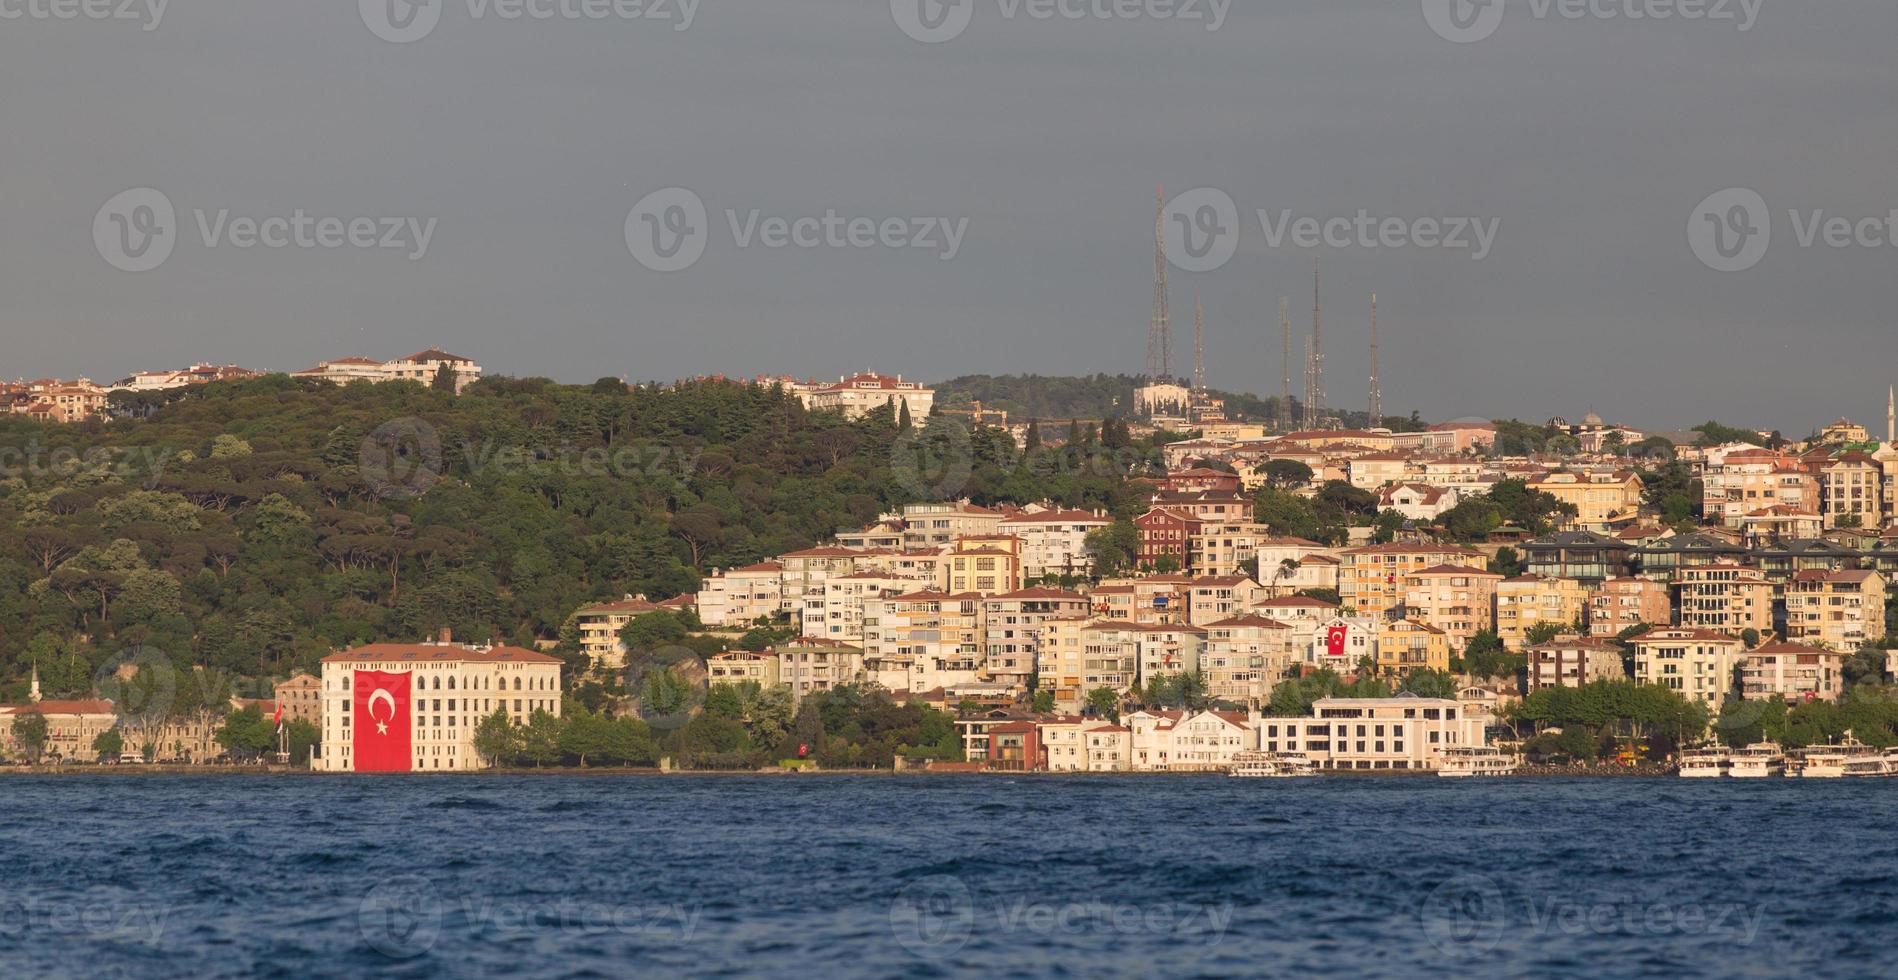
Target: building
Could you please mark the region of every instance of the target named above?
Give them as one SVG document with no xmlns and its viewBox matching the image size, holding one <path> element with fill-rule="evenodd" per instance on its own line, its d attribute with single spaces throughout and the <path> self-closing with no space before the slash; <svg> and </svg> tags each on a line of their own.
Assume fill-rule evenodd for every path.
<svg viewBox="0 0 1898 980">
<path fill-rule="evenodd" d="M 1467 564 L 1482 560 L 1481 554 L 1472 548 L 1429 544 L 1388 543 L 1345 549 L 1339 555 L 1338 590 L 1342 606 L 1348 611 L 1369 615 L 1396 616 L 1402 615 L 1405 593 L 1404 579 L 1415 572 L 1445 564 Z"/>
<path fill-rule="evenodd" d="M 1199 674 L 1206 640 L 1206 630 L 1186 624 L 1139 626 L 1134 631 L 1138 668 L 1136 683 L 1146 685 L 1157 679 Z"/>
<path fill-rule="evenodd" d="M 799 614 L 799 622 L 804 636 L 819 638 L 835 643 L 859 644 L 863 642 L 866 600 L 929 590 L 936 584 L 929 580 L 877 570 L 855 572 L 830 577 L 824 581 L 821 594 L 807 599 Z"/>
<path fill-rule="evenodd" d="M 200 362 L 186 369 L 137 372 L 114 383 L 110 389 L 136 392 L 159 391 L 220 381 L 243 380 L 258 377 L 258 372 L 232 365 L 220 366 Z"/>
<path fill-rule="evenodd" d="M 626 595 L 623 599 L 581 607 L 574 615 L 582 650 L 590 659 L 593 670 L 604 672 L 618 671 L 626 666 L 627 651 L 619 635 L 620 631 L 636 617 L 658 611 L 662 608 L 641 595 Z"/>
<path fill-rule="evenodd" d="M 1382 674 L 1401 676 L 1420 669 L 1448 672 L 1452 653 L 1448 635 L 1444 630 L 1410 619 L 1403 619 L 1387 623 L 1375 638 L 1377 670 Z"/>
<path fill-rule="evenodd" d="M 1208 772 L 1230 768 L 1234 754 L 1257 747 L 1256 733 L 1244 713 L 1227 711 L 1205 711 L 1195 712 L 1142 710 L 1122 720 L 1129 730 L 1131 749 L 1131 768 L 1138 771 Z"/>
<path fill-rule="evenodd" d="M 1377 490 L 1379 511 L 1393 511 L 1410 520 L 1422 522 L 1431 521 L 1458 505 L 1460 498 L 1456 489 L 1415 482 L 1394 484 Z"/>
<path fill-rule="evenodd" d="M 1588 595 L 1588 631 L 1590 636 L 1601 638 L 1615 638 L 1630 627 L 1665 625 L 1673 623 L 1672 604 L 1667 584 L 1646 578 L 1636 577 L 1617 577 L 1602 582 L 1597 590 Z"/>
<path fill-rule="evenodd" d="M 358 381 L 374 383 L 403 380 L 431 386 L 444 368 L 452 370 L 455 380 L 455 390 L 458 395 L 482 376 L 482 368 L 470 359 L 448 353 L 436 348 L 430 348 L 407 356 L 384 362 L 358 357 L 348 357 L 320 362 L 316 367 L 293 373 L 291 377 L 324 380 L 343 385 Z"/>
<path fill-rule="evenodd" d="M 1841 651 L 1792 643 L 1774 643 L 1759 647 L 1746 655 L 1740 667 L 1742 696 L 1750 700 L 1762 700 L 1778 695 L 1793 705 L 1814 701 L 1836 702 L 1843 694 L 1844 686 L 1842 663 L 1845 654 Z"/>
<path fill-rule="evenodd" d="M 1265 596 L 1265 590 L 1249 577 L 1242 574 L 1231 574 L 1223 576 L 1203 575 L 1192 579 L 1186 586 L 1186 623 L 1203 624 L 1239 615 Z"/>
<path fill-rule="evenodd" d="M 1022 587 L 1021 540 L 1012 535 L 996 534 L 959 537 L 948 553 L 947 564 L 949 576 L 948 591 L 955 593 L 973 592 L 986 595 L 1016 591 Z"/>
<path fill-rule="evenodd" d="M 804 698 L 847 684 L 863 684 L 867 678 L 864 666 L 864 651 L 859 647 L 816 637 L 799 637 L 773 648 L 777 656 L 779 681 L 790 689 L 795 703 L 801 703 Z"/>
<path fill-rule="evenodd" d="M 1501 581 L 1496 588 L 1495 632 L 1509 650 L 1522 650 L 1528 631 L 1538 624 L 1555 624 L 1566 628 L 1583 624 L 1588 596 L 1587 590 L 1579 580 L 1543 576 L 1525 575 Z"/>
<path fill-rule="evenodd" d="M 1791 456 L 1775 451 L 1749 446 L 1725 453 L 1702 467 L 1703 507 L 1707 520 L 1729 528 L 1742 528 L 1746 516 L 1764 509 L 1782 507 L 1794 511 L 1816 512 L 1820 505 L 1817 479 Z"/>
<path fill-rule="evenodd" d="M 777 615 L 782 609 L 783 564 L 779 562 L 769 561 L 721 571 L 714 567 L 712 575 L 703 581 L 696 597 L 696 604 L 701 622 L 707 626 L 737 626 Z"/>
<path fill-rule="evenodd" d="M 956 594 L 927 590 L 894 596 L 865 598 L 863 620 L 865 672 L 873 681 L 894 692 L 918 693 L 949 685 L 979 682 L 983 659 L 982 595 L 973 592 Z"/>
<path fill-rule="evenodd" d="M 1773 587 L 1758 569 L 1734 564 L 1710 564 L 1679 569 L 1675 577 L 1675 588 L 1678 594 L 1679 626 L 1738 633 L 1748 629 L 1764 633 L 1773 628 Z"/>
<path fill-rule="evenodd" d="M 1546 643 L 1531 645 L 1525 648 L 1527 663 L 1527 683 L 1530 691 L 1551 687 L 1579 687 L 1597 680 L 1623 681 L 1628 677 L 1621 647 L 1608 640 L 1565 632 Z"/>
<path fill-rule="evenodd" d="M 1016 537 L 1020 542 L 1020 564 L 1024 580 L 1032 581 L 1051 576 L 1084 576 L 1092 571 L 1094 558 L 1086 543 L 1087 534 L 1112 524 L 1112 519 L 1101 512 L 1050 509 L 1018 512 L 1004 517 L 999 523 L 1000 532 Z"/>
<path fill-rule="evenodd" d="M 1642 500 L 1643 482 L 1631 471 L 1584 473 L 1557 471 L 1527 481 L 1528 489 L 1547 493 L 1577 509 L 1577 515 L 1568 522 L 1576 529 L 1604 532 L 1636 519 Z"/>
<path fill-rule="evenodd" d="M 8 385 L 0 402 L 8 413 L 25 415 L 37 421 L 59 423 L 74 423 L 105 416 L 108 408 L 109 391 L 85 378 L 73 380 L 45 379 Z"/>
<path fill-rule="evenodd" d="M 1154 508 L 1134 519 L 1139 541 L 1136 553 L 1136 564 L 1143 569 L 1157 569 L 1164 560 L 1170 560 L 1174 571 L 1188 569 L 1191 559 L 1191 543 L 1205 524 L 1202 520 L 1182 511 Z"/>
<path fill-rule="evenodd" d="M 1784 634 L 1790 642 L 1814 645 L 1845 653 L 1853 652 L 1886 634 L 1886 582 L 1877 572 L 1866 570 L 1844 570 L 1829 572 L 1812 570 L 1795 573 L 1785 587 L 1786 620 Z"/>
<path fill-rule="evenodd" d="M 1286 677 L 1303 658 L 1296 640 L 1297 632 L 1293 626 L 1256 614 L 1246 614 L 1208 623 L 1204 626 L 1205 645 L 1200 657 L 1200 672 L 1209 696 L 1217 700 L 1260 703 L 1270 697 L 1272 687 Z"/>
<path fill-rule="evenodd" d="M 1821 464 L 1819 468 L 1822 508 L 1827 528 L 1852 527 L 1875 529 L 1883 525 L 1886 515 L 1882 468 L 1877 460 L 1867 453 L 1855 450 L 1843 453 Z"/>
<path fill-rule="evenodd" d="M 1692 701 L 1701 702 L 1717 715 L 1721 705 L 1734 690 L 1735 670 L 1745 656 L 1744 644 L 1739 638 L 1715 630 L 1691 627 L 1661 627 L 1631 639 L 1635 649 L 1635 680 L 1640 683 L 1662 685 Z"/>
<path fill-rule="evenodd" d="M 1122 694 L 1135 687 L 1139 662 L 1139 626 L 1130 622 L 1110 620 L 1056 620 L 1047 621 L 1040 625 L 1037 651 L 1040 689 L 1053 691 L 1058 707 L 1078 708 L 1092 691 L 1103 687 Z"/>
<path fill-rule="evenodd" d="M 473 746 L 480 721 L 501 710 L 514 725 L 525 725 L 536 711 L 559 717 L 562 709 L 561 662 L 557 657 L 516 647 L 476 647 L 454 644 L 445 636 L 441 642 L 416 644 L 373 644 L 326 656 L 321 660 L 322 742 L 312 767 L 322 771 L 469 771 L 487 767 Z M 382 756 L 378 762 L 357 761 L 373 749 Z"/>
<path fill-rule="evenodd" d="M 321 680 L 313 675 L 300 672 L 287 680 L 274 685 L 273 694 L 276 704 L 283 708 L 285 721 L 300 720 L 319 725 L 321 721 Z"/>
<path fill-rule="evenodd" d="M 1489 713 L 1453 699 L 1397 697 L 1393 698 L 1323 698 L 1314 703 L 1311 718 L 1259 718 L 1259 747 L 1266 752 L 1303 752 L 1322 768 L 1342 770 L 1439 770 L 1445 749 L 1485 746 Z"/>
<path fill-rule="evenodd" d="M 1505 576 L 1472 566 L 1446 564 L 1423 569 L 1405 576 L 1404 613 L 1407 617 L 1443 630 L 1455 650 L 1464 650 L 1475 633 L 1494 629 L 1494 610 L 1497 587 Z"/>
<path fill-rule="evenodd" d="M 905 506 L 900 517 L 904 524 L 903 547 L 907 550 L 941 548 L 953 545 L 960 538 L 979 537 L 1001 533 L 1001 524 L 1006 516 L 1002 511 L 975 505 L 966 498 L 958 501 L 917 503 Z"/>
<path fill-rule="evenodd" d="M 786 612 L 802 612 L 808 600 L 822 599 L 826 582 L 831 577 L 851 574 L 856 571 L 858 562 L 869 558 L 866 552 L 838 547 L 817 547 L 778 555 L 778 562 L 781 566 L 781 609 Z"/>
<path fill-rule="evenodd" d="M 99 754 L 91 747 L 98 737 L 116 726 L 118 721 L 113 702 L 106 700 L 41 700 L 36 697 L 29 704 L 0 706 L 0 746 L 10 758 L 24 757 L 26 751 L 14 738 L 14 725 L 22 718 L 37 715 L 46 721 L 46 738 L 40 750 L 42 760 L 92 760 Z M 138 748 L 128 737 L 125 751 L 136 752 Z"/>
<path fill-rule="evenodd" d="M 1624 541 L 1586 531 L 1559 531 L 1550 535 L 1525 542 L 1520 549 L 1524 556 L 1525 568 L 1529 574 L 1575 579 L 1591 586 L 1612 578 L 1627 576 L 1633 573 L 1632 546 Z"/>
<path fill-rule="evenodd" d="M 900 375 L 891 377 L 868 371 L 839 379 L 838 383 L 813 386 L 799 386 L 793 390 L 807 409 L 813 411 L 837 411 L 851 419 L 860 418 L 878 409 L 889 407 L 896 418 L 901 419 L 905 406 L 912 424 L 920 424 L 927 420 L 933 410 L 934 390 L 914 381 L 904 381 Z"/>
<path fill-rule="evenodd" d="M 1089 610 L 1089 599 L 1077 593 L 1049 588 L 1032 588 L 987 597 L 983 601 L 984 637 L 984 678 L 1026 690 L 1034 674 L 1038 660 L 1040 627 L 1051 620 L 1084 618 Z"/>
<path fill-rule="evenodd" d="M 728 650 L 705 657 L 708 685 L 754 683 L 761 687 L 774 687 L 780 683 L 780 663 L 778 654 L 773 650 L 760 651 Z"/>
</svg>

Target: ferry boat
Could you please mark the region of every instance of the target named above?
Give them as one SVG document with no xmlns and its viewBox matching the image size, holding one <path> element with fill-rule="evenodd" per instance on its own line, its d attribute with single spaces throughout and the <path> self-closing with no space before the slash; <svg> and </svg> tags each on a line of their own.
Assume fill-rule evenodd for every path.
<svg viewBox="0 0 1898 980">
<path fill-rule="evenodd" d="M 1514 756 L 1508 755 L 1493 747 L 1457 747 L 1444 750 L 1438 774 L 1443 777 L 1500 776 L 1512 773 L 1519 767 L 1519 760 Z"/>
<path fill-rule="evenodd" d="M 1719 747 L 1710 747 L 1683 750 L 1677 770 L 1679 776 L 1689 778 L 1699 778 L 1720 777 L 1728 774 L 1732 756 L 1728 749 Z"/>
<path fill-rule="evenodd" d="M 1243 751 L 1235 754 L 1227 775 L 1237 778 L 1280 778 L 1315 775 L 1318 767 L 1305 753 L 1288 752 Z"/>
<path fill-rule="evenodd" d="M 1892 774 L 1884 756 L 1878 750 L 1859 741 L 1848 730 L 1839 744 L 1813 747 L 1807 750 L 1799 776 L 1809 778 L 1880 777 Z"/>
<path fill-rule="evenodd" d="M 1783 776 L 1786 771 L 1786 756 L 1779 745 L 1769 741 L 1750 744 L 1731 755 L 1729 775 L 1735 778 L 1760 778 Z"/>
</svg>

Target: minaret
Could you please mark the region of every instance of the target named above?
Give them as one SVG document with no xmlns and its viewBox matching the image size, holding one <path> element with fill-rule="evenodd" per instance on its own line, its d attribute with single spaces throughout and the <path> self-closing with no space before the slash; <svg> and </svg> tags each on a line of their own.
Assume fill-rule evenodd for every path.
<svg viewBox="0 0 1898 980">
<path fill-rule="evenodd" d="M 1165 238 L 1165 206 L 1164 189 L 1162 184 L 1157 191 L 1156 206 L 1156 243 L 1154 297 L 1146 367 L 1146 373 L 1150 382 L 1157 382 L 1171 377 L 1170 350 L 1170 321 L 1166 275 L 1168 263 Z"/>
<path fill-rule="evenodd" d="M 1898 443 L 1898 385 L 1888 389 L 1887 434 L 1887 446 Z"/>
<path fill-rule="evenodd" d="M 1369 427 L 1376 428 L 1381 424 L 1381 389 L 1379 375 L 1379 352 L 1377 302 L 1376 294 L 1371 295 L 1370 344 L 1370 361 L 1371 367 L 1369 387 Z"/>
<path fill-rule="evenodd" d="M 30 703 L 37 703 L 42 700 L 42 696 L 40 682 L 37 673 L 37 667 L 35 663 L 32 669 L 31 676 L 29 696 Z"/>
<path fill-rule="evenodd" d="M 1196 295 L 1195 306 L 1194 343 L 1194 390 L 1200 392 L 1205 391 L 1205 369 L 1203 355 L 1203 329 L 1204 315 L 1203 304 Z"/>
</svg>

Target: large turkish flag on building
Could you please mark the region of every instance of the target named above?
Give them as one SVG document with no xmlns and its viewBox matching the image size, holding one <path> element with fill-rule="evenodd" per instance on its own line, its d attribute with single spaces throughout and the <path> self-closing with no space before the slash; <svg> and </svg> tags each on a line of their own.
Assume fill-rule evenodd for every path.
<svg viewBox="0 0 1898 980">
<path fill-rule="evenodd" d="M 352 752 L 355 772 L 406 772 L 412 769 L 412 725 L 410 685 L 411 674 L 356 670 L 354 674 Z"/>
<path fill-rule="evenodd" d="M 1328 627 L 1326 641 L 1328 655 L 1334 657 L 1344 657 L 1349 627 L 1340 625 Z"/>
</svg>

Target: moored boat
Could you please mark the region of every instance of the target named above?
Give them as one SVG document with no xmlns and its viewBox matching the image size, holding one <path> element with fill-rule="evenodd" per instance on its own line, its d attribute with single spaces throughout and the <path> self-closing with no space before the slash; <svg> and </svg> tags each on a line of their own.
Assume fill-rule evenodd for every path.
<svg viewBox="0 0 1898 980">
<path fill-rule="evenodd" d="M 1878 750 L 1859 741 L 1848 730 L 1839 744 L 1812 747 L 1806 751 L 1799 775 L 1805 778 L 1835 778 L 1885 776 L 1891 774 L 1884 757 Z"/>
<path fill-rule="evenodd" d="M 1783 776 L 1786 771 L 1786 755 L 1778 744 L 1768 741 L 1751 744 L 1733 752 L 1730 758 L 1729 776 L 1736 778 L 1760 778 Z"/>
<path fill-rule="evenodd" d="M 1500 776 L 1512 773 L 1520 766 L 1516 756 L 1506 754 L 1493 747 L 1457 747 L 1444 750 L 1438 773 L 1442 777 Z"/>
<path fill-rule="evenodd" d="M 1235 754 L 1227 775 L 1237 778 L 1279 778 L 1314 775 L 1318 766 L 1303 752 L 1289 752 L 1243 751 Z"/>
<path fill-rule="evenodd" d="M 1681 777 L 1696 778 L 1720 777 L 1728 774 L 1732 755 L 1728 749 L 1719 747 L 1701 748 L 1682 750 L 1677 772 Z"/>
</svg>

